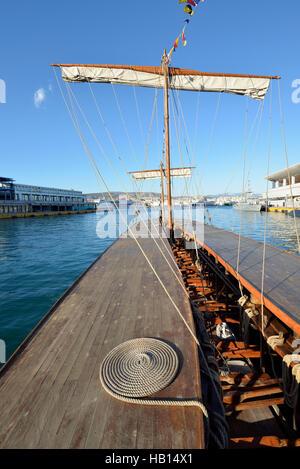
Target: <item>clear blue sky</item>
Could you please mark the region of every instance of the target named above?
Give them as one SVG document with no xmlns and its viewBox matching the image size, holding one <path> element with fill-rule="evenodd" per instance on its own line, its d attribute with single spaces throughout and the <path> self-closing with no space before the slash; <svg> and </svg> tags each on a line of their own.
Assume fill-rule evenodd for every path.
<svg viewBox="0 0 300 469">
<path fill-rule="evenodd" d="M 170 50 L 187 17 L 177 0 L 151 1 L 120 1 L 108 2 L 92 0 L 82 2 L 71 0 L 44 2 L 15 0 L 1 4 L 0 27 L 0 79 L 6 83 L 6 103 L 0 103 L 0 137 L 1 176 L 11 177 L 20 183 L 78 189 L 87 192 L 104 190 L 97 182 L 64 104 L 50 63 L 92 63 L 158 65 L 164 48 Z M 292 102 L 292 82 L 300 78 L 299 53 L 299 28 L 300 6 L 298 1 L 263 0 L 248 2 L 237 0 L 207 0 L 199 5 L 186 30 L 187 47 L 181 45 L 172 56 L 172 66 L 211 72 L 280 75 L 280 80 L 289 163 L 294 164 L 300 161 L 299 125 L 300 105 Z M 196 150 L 194 160 L 202 175 L 202 189 L 206 193 L 241 190 L 242 164 L 237 166 L 243 153 L 246 99 L 238 96 L 222 95 L 209 152 L 210 135 L 219 95 L 201 93 L 198 101 L 198 94 L 181 92 L 180 97 L 191 141 Z M 106 122 L 128 171 L 142 168 L 145 154 L 133 90 L 126 87 L 115 87 L 126 120 L 135 151 L 135 156 L 125 135 L 111 85 L 94 85 L 94 90 Z M 248 149 L 247 158 L 252 190 L 261 192 L 265 189 L 269 96 L 265 102 L 265 107 L 255 153 L 253 139 Z M 119 167 L 117 159 L 96 116 L 95 106 L 87 85 L 72 85 L 72 88 L 105 149 L 111 157 L 123 183 L 129 191 L 130 185 L 123 169 Z M 286 166 L 281 132 L 277 82 L 274 82 L 270 171 L 276 171 Z M 137 88 L 136 93 L 145 140 L 148 135 L 155 90 Z M 91 148 L 110 190 L 122 190 L 120 183 L 104 161 L 95 144 L 91 142 Z M 155 120 L 146 168 L 157 167 L 160 157 L 161 120 L 158 134 Z M 248 124 L 250 128 L 259 103 L 249 101 Z M 175 130 L 172 129 L 174 154 L 173 165 L 181 165 L 177 148 Z M 34 94 L 41 89 L 40 100 L 34 103 Z M 144 185 L 143 189 L 158 189 L 158 185 Z M 162 96 L 159 92 L 159 113 L 162 108 Z M 199 104 L 198 128 L 196 134 L 197 110 Z M 185 155 L 184 164 L 189 163 L 189 157 Z"/>
</svg>

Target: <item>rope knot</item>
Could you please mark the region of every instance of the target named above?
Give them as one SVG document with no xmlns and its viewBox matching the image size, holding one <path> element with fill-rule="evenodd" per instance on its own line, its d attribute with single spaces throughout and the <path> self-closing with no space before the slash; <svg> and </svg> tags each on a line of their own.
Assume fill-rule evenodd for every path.
<svg viewBox="0 0 300 469">
<path fill-rule="evenodd" d="M 277 346 L 281 346 L 283 345 L 285 340 L 283 336 L 283 333 L 278 334 L 280 335 L 276 335 L 270 336 L 267 340 L 267 344 L 274 350 Z"/>
<path fill-rule="evenodd" d="M 242 307 L 244 306 L 248 299 L 249 298 L 245 295 L 244 295 L 240 297 L 238 301 L 238 304 Z"/>
</svg>

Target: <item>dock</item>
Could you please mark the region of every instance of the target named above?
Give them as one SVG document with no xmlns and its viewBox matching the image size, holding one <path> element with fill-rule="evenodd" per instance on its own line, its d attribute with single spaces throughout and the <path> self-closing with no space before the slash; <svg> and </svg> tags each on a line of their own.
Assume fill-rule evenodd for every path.
<svg viewBox="0 0 300 469">
<path fill-rule="evenodd" d="M 296 334 L 300 334 L 300 306 L 299 302 L 300 280 L 300 256 L 271 246 L 266 245 L 265 258 L 265 268 L 263 292 L 264 305 Z M 238 264 L 238 255 L 239 235 L 230 231 L 217 228 L 211 225 L 204 225 L 204 234 L 203 239 L 197 239 L 197 244 L 210 254 L 229 272 L 240 281 L 243 286 L 260 302 L 261 301 L 262 277 L 263 243 L 243 236 L 240 237 L 240 255 Z M 194 240 L 194 231 L 191 223 L 185 221 L 184 228 L 178 220 L 175 227 Z"/>
<path fill-rule="evenodd" d="M 267 211 L 271 212 L 276 213 L 291 214 L 289 213 L 294 212 L 294 209 L 291 207 L 281 207 L 269 206 L 267 209 Z"/>
<path fill-rule="evenodd" d="M 16 213 L 12 213 L 0 214 L 0 219 L 5 219 L 26 218 L 36 218 L 52 216 L 58 216 L 69 215 L 80 214 L 93 213 L 97 211 L 96 207 L 95 209 L 78 210 L 66 211 L 44 212 L 32 212 Z"/>
<path fill-rule="evenodd" d="M 99 368 L 104 358 L 113 348 L 130 339 L 145 337 L 159 338 L 173 344 L 180 351 L 181 361 L 179 374 L 168 387 L 154 394 L 151 398 L 184 399 L 202 400 L 197 346 L 153 272 L 135 240 L 131 238 L 120 238 L 103 253 L 57 302 L 20 346 L 0 371 L 0 448 L 36 448 L 103 448 L 133 449 L 144 448 L 169 449 L 173 448 L 190 449 L 204 448 L 204 418 L 201 409 L 193 407 L 151 406 L 124 403 L 109 395 L 102 387 L 99 378 Z M 150 260 L 188 324 L 194 330 L 193 318 L 189 300 L 178 283 L 182 281 L 180 272 L 172 258 L 172 252 L 167 240 L 139 239 L 144 252 Z M 169 260 L 177 280 L 158 248 L 156 242 Z"/>
</svg>

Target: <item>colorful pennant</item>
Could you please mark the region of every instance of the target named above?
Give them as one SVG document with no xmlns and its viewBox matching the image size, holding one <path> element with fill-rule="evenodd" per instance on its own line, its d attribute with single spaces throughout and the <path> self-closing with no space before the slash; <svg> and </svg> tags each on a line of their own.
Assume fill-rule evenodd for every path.
<svg viewBox="0 0 300 469">
<path fill-rule="evenodd" d="M 185 31 L 185 27 L 182 32 L 182 38 L 183 46 L 186 46 Z"/>
<path fill-rule="evenodd" d="M 168 55 L 169 61 L 170 63 L 170 58 L 173 52 L 175 51 L 179 44 L 180 36 L 182 39 L 183 46 L 187 46 L 186 45 L 185 31 L 186 25 L 185 25 L 181 33 L 176 39 L 172 48 Z"/>
<path fill-rule="evenodd" d="M 187 5 L 184 7 L 184 11 L 189 14 L 192 15 L 194 14 L 192 7 L 189 5 Z"/>
<path fill-rule="evenodd" d="M 196 8 L 200 2 L 204 2 L 204 0 L 179 0 L 177 4 L 181 4 L 185 3 L 186 4 L 184 7 L 184 12 L 193 17 L 194 13 L 193 7 Z M 176 39 L 173 46 L 168 55 L 169 62 L 171 62 L 170 58 L 173 52 L 178 48 L 179 42 L 180 37 L 182 37 L 182 42 L 183 46 L 186 46 L 187 42 L 186 41 L 185 33 L 185 29 L 190 20 L 186 19 L 184 22 L 186 23 L 181 33 Z"/>
<path fill-rule="evenodd" d="M 195 7 L 197 6 L 197 3 L 195 1 L 191 0 L 179 0 L 178 4 L 179 2 L 179 4 L 183 3 L 187 3 Z"/>
</svg>

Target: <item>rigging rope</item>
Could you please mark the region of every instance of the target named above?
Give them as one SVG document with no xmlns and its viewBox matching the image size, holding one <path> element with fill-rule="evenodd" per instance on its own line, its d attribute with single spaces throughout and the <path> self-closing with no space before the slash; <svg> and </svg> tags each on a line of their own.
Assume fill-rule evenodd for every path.
<svg viewBox="0 0 300 469">
<path fill-rule="evenodd" d="M 137 98 L 136 93 L 136 86 L 133 86 L 133 90 L 135 101 L 136 106 L 137 114 L 140 130 L 141 135 L 144 147 L 146 150 L 146 145 L 145 140 L 142 123 L 141 120 L 140 112 Z M 156 90 L 157 92 L 157 89 Z"/>
<path fill-rule="evenodd" d="M 150 124 L 149 133 L 146 147 L 145 148 L 145 157 L 143 163 L 142 170 L 144 170 L 146 166 L 146 163 L 148 158 L 150 141 L 152 132 L 153 124 L 157 102 L 157 97 L 158 91 L 156 87 L 155 92 L 155 96 L 152 113 Z M 142 189 L 142 183 L 141 181 L 140 192 Z"/>
<path fill-rule="evenodd" d="M 268 221 L 268 178 L 266 181 L 266 204 L 264 232 L 263 253 L 262 265 L 261 290 L 261 327 L 262 333 L 264 336 L 264 290 L 265 268 L 266 246 L 267 223 Z M 272 82 L 271 80 L 270 98 L 269 121 L 268 144 L 267 167 L 267 179 L 269 175 L 270 160 L 271 144 L 271 129 L 272 107 Z"/>
<path fill-rule="evenodd" d="M 132 142 L 129 135 L 125 120 L 123 115 L 121 109 L 117 94 L 116 93 L 113 83 L 111 83 L 111 85 L 115 99 L 122 123 L 130 146 L 136 163 L 138 168 L 138 164 L 139 165 L 136 155 Z"/>
<path fill-rule="evenodd" d="M 180 124 L 180 117 L 179 113 L 174 94 L 174 90 L 172 90 L 172 106 L 174 101 L 174 103 L 176 110 L 178 118 L 179 126 L 182 131 L 183 136 L 186 150 L 190 165 L 192 165 L 195 160 L 195 156 L 193 151 L 189 134 L 185 120 L 183 111 L 179 96 L 179 92 L 177 89 L 177 98 L 180 111 L 185 131 L 191 151 L 192 155 L 192 160 L 191 160 L 187 143 L 186 142 L 182 128 Z M 193 181 L 195 185 L 196 194 L 201 194 L 204 198 L 204 192 L 201 186 L 201 179 L 199 175 L 198 181 L 198 185 L 197 183 L 193 173 L 192 173 L 190 186 L 192 187 Z M 205 215 L 204 210 L 206 211 L 209 221 L 212 221 L 207 208 L 205 202 L 203 203 L 204 223 L 205 221 Z M 186 195 L 190 198 L 188 191 L 186 187 Z M 174 108 L 173 107 L 174 120 L 176 124 Z M 179 141 L 179 134 L 177 130 L 177 138 Z M 196 167 L 196 172 L 198 171 Z M 199 183 L 199 188 L 198 186 Z"/>
<path fill-rule="evenodd" d="M 186 142 L 185 137 L 184 139 L 186 150 L 190 165 L 193 165 L 195 161 L 195 156 L 191 142 L 191 141 L 186 123 L 181 103 L 179 90 L 177 90 L 177 96 L 178 106 L 177 108 L 176 101 L 174 95 L 175 94 L 174 90 L 172 90 L 173 98 L 176 109 L 176 111 L 178 116 L 178 120 L 180 123 L 180 120 L 178 108 L 179 106 L 181 116 L 184 126 L 185 134 L 186 134 L 191 153 L 192 153 L 192 160 L 189 153 L 189 151 L 188 146 Z M 201 179 L 199 176 L 198 185 L 199 183 L 199 187 L 198 189 L 197 184 L 195 180 L 196 191 L 198 194 L 202 194 L 204 197 L 204 192 L 201 183 Z M 193 181 L 193 173 L 192 175 L 192 179 Z M 192 185 L 192 181 L 191 182 Z"/>
<path fill-rule="evenodd" d="M 245 187 L 245 168 L 246 162 L 247 140 L 247 136 L 248 114 L 248 97 L 247 95 L 246 102 L 246 108 L 245 129 L 245 140 L 244 144 L 243 161 L 244 161 L 243 166 L 242 188 L 242 192 L 244 195 Z M 237 260 L 237 264 L 236 268 L 237 278 L 241 294 L 242 297 L 243 295 L 243 290 L 242 285 L 240 281 L 239 270 L 240 257 L 241 239 L 242 214 L 242 209 L 240 212 L 240 226 L 238 238 L 238 247 Z"/>
<path fill-rule="evenodd" d="M 193 154 L 195 154 L 196 150 L 197 137 L 198 125 L 199 116 L 200 112 L 199 113 L 200 105 L 200 96 L 201 92 L 199 90 L 198 93 L 197 101 L 196 112 L 195 124 L 194 135 L 194 141 L 193 150 Z"/>
<path fill-rule="evenodd" d="M 191 165 L 195 164 L 195 152 L 193 151 L 191 142 L 189 134 L 184 116 L 183 110 L 180 99 L 179 91 L 177 89 L 177 95 L 179 107 L 184 125 L 185 130 L 191 151 L 192 155 L 192 161 L 190 158 L 189 152 L 187 144 L 186 145 L 187 154 Z M 199 171 L 197 167 L 196 168 L 195 174 L 199 172 L 197 180 L 195 175 L 194 180 L 192 179 L 191 184 L 194 182 L 197 195 L 202 194 L 203 199 L 205 194 L 203 189 L 201 176 Z M 220 99 L 220 93 L 215 114 L 215 117 L 212 126 L 210 138 L 211 141 L 210 144 L 211 145 L 213 137 L 215 124 L 219 109 Z M 205 200 L 203 200 L 203 206 L 204 220 L 205 221 L 205 211 L 209 222 L 211 219 Z M 206 156 L 207 157 L 209 152 L 209 148 L 208 148 Z M 193 178 L 193 174 L 192 177 Z"/>
<path fill-rule="evenodd" d="M 176 122 L 174 107 L 173 99 L 171 101 L 175 125 L 176 132 L 178 144 L 179 151 L 182 167 L 184 167 L 183 161 L 182 159 L 182 155 L 180 142 L 178 130 Z M 195 249 L 197 257 L 197 260 L 199 260 L 199 256 L 197 247 L 196 236 L 194 229 L 194 226 L 192 218 L 192 210 L 191 205 L 190 203 L 189 207 L 191 219 L 191 224 L 193 232 L 194 242 Z M 185 177 L 184 179 L 186 190 L 187 197 L 188 195 L 189 197 L 187 183 Z M 173 95 L 172 94 L 172 99 L 173 97 Z"/>
<path fill-rule="evenodd" d="M 294 219 L 295 229 L 298 247 L 298 251 L 300 254 L 300 240 L 298 231 L 297 220 L 295 210 L 294 198 L 293 196 L 292 183 L 289 166 L 286 143 L 284 126 L 283 117 L 282 103 L 281 99 L 280 86 L 280 80 L 278 80 L 278 92 L 279 98 L 280 112 L 281 120 L 282 132 L 284 148 L 285 156 L 289 182 L 291 198 L 292 205 L 293 209 Z"/>
<path fill-rule="evenodd" d="M 77 118 L 75 112 L 75 121 L 71 112 L 64 95 L 56 74 L 55 69 L 54 71 L 55 75 L 65 104 L 76 130 L 77 130 L 79 136 L 87 155 L 90 162 L 94 167 L 96 171 L 108 193 L 111 200 L 119 214 L 122 219 L 123 223 L 127 226 L 128 231 L 132 237 L 135 241 L 146 260 L 150 267 L 169 299 L 172 304 L 179 315 L 186 327 L 199 347 L 199 342 L 195 334 L 180 311 L 154 267 L 149 258 L 146 254 L 144 250 L 132 231 L 126 220 L 114 200 L 111 193 L 100 172 L 89 150 L 83 137 L 79 127 Z"/>
<path fill-rule="evenodd" d="M 72 99 L 70 96 L 71 93 L 91 133 L 109 165 L 112 170 L 117 178 L 128 198 L 128 194 L 122 182 L 119 178 L 118 174 L 115 170 L 111 163 L 109 158 L 103 148 L 93 130 L 91 126 L 79 104 L 74 94 L 68 84 L 66 83 L 67 88 L 71 103 L 72 105 Z M 183 285 L 178 274 L 178 278 L 176 272 L 172 268 L 168 260 L 157 242 L 155 237 L 149 228 L 145 220 L 141 217 L 141 221 L 144 225 L 144 226 L 148 231 L 148 233 L 153 240 L 167 263 L 182 287 L 185 292 L 184 286 Z M 155 224 L 152 224 L 152 228 L 154 228 L 158 237 L 162 242 L 165 247 L 166 247 L 165 241 L 159 232 Z M 148 214 L 145 205 L 138 195 L 138 193 L 136 193 L 137 200 L 140 202 L 146 214 Z M 168 255 L 176 266 L 176 263 L 173 256 L 172 257 L 172 253 L 167 250 Z M 130 177 L 126 169 L 120 156 L 119 158 L 125 171 L 130 180 Z"/>
<path fill-rule="evenodd" d="M 255 118 L 255 121 L 260 110 L 260 113 L 258 121 L 257 129 L 254 146 L 250 160 L 249 165 L 247 176 L 247 178 L 245 178 L 249 181 L 251 169 L 252 169 L 252 165 L 254 160 L 254 157 L 256 150 L 258 139 L 260 133 L 262 116 L 263 115 L 265 100 L 263 100 L 258 108 L 257 114 Z M 250 133 L 251 135 L 252 131 L 252 129 Z"/>
<path fill-rule="evenodd" d="M 258 127 L 256 137 L 255 147 L 254 148 L 251 159 L 250 164 L 253 159 L 255 150 L 256 149 L 256 145 L 260 131 L 262 114 L 264 106 L 264 100 L 261 104 L 260 102 L 254 119 L 253 120 L 251 128 L 249 135 L 247 139 L 247 144 L 248 144 L 255 126 L 259 113 L 260 110 L 261 112 L 260 117 L 258 121 Z M 242 153 L 233 171 L 230 179 L 228 183 L 225 188 L 224 193 L 226 194 L 238 169 L 240 163 L 243 159 L 243 153 Z M 247 178 L 249 175 L 250 169 L 250 165 L 249 168 Z"/>
<path fill-rule="evenodd" d="M 217 105 L 214 117 L 212 124 L 208 146 L 204 157 L 202 163 L 202 169 L 201 174 L 202 172 L 201 180 L 203 179 L 205 164 L 207 159 L 210 152 L 211 147 L 214 134 L 215 126 L 217 118 L 219 111 L 221 97 L 222 93 L 220 91 L 218 98 Z"/>
</svg>

